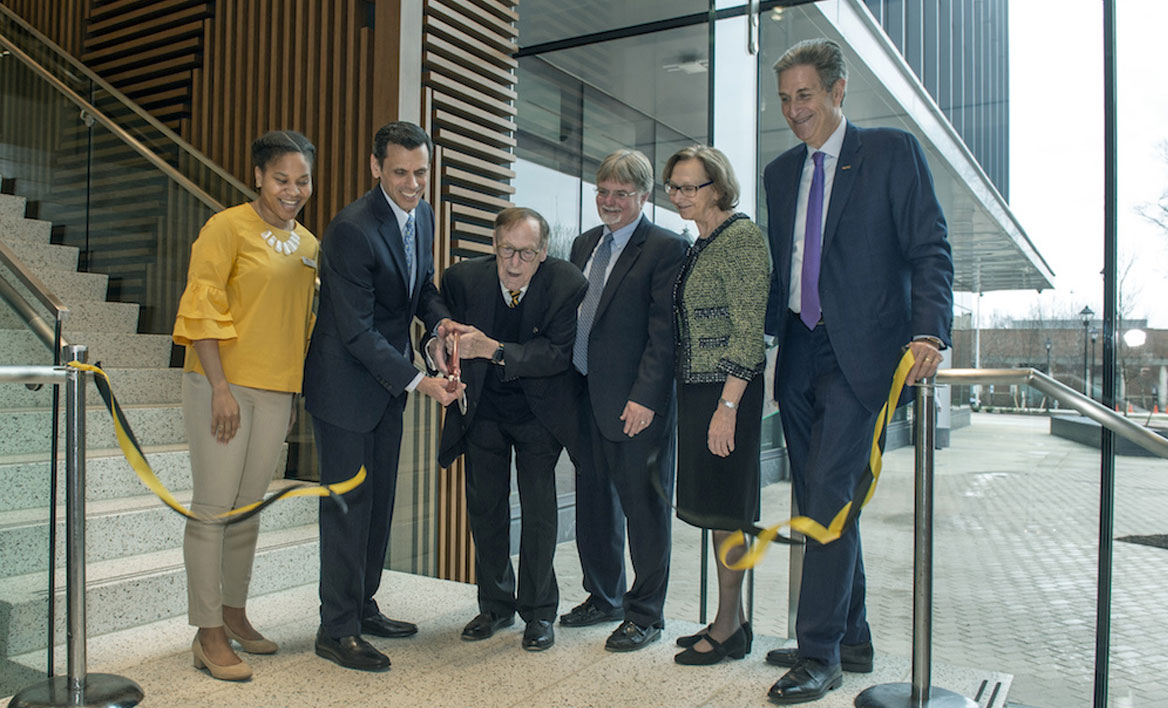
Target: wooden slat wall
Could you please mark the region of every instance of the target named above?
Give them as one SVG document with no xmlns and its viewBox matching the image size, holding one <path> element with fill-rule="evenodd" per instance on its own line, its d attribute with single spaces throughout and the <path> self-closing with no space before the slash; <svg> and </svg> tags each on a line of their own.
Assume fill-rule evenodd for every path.
<svg viewBox="0 0 1168 708">
<path fill-rule="evenodd" d="M 192 110 L 191 99 L 194 76 L 203 61 L 205 45 L 205 22 L 213 15 L 215 3 L 210 0 L 90 0 L 81 57 L 86 65 L 175 131 L 183 135 Z"/>
<path fill-rule="evenodd" d="M 375 126 L 369 97 L 373 71 L 372 42 L 368 6 L 365 2 L 318 0 L 216 0 L 214 17 L 206 21 L 203 66 L 194 72 L 191 124 L 187 140 L 248 185 L 253 184 L 249 143 L 268 129 L 298 129 L 317 146 L 314 195 L 300 219 L 315 233 L 321 236 L 331 216 L 372 186 L 367 159 Z"/>
<path fill-rule="evenodd" d="M 458 259 L 492 253 L 492 222 L 497 212 L 511 204 L 515 139 L 514 106 L 517 61 L 511 56 L 517 50 L 517 3 L 510 0 L 424 0 L 422 60 L 422 125 L 436 142 L 430 195 L 437 217 L 435 248 L 436 267 L 440 271 Z M 462 459 L 439 474 L 438 576 L 468 582 L 474 581 L 474 552 L 467 521 L 465 498 L 465 469 Z"/>
<path fill-rule="evenodd" d="M 84 28 L 83 20 L 87 16 L 90 0 L 0 0 L 0 4 L 5 5 L 44 35 L 75 57 L 81 57 Z"/>
</svg>

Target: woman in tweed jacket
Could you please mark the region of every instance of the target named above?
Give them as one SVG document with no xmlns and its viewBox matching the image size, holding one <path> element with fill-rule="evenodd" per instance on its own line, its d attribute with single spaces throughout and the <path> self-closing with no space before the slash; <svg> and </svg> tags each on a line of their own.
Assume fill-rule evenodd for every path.
<svg viewBox="0 0 1168 708">
<path fill-rule="evenodd" d="M 696 526 L 713 529 L 714 549 L 734 531 L 759 518 L 759 459 L 765 359 L 763 328 L 770 272 L 766 243 L 760 230 L 745 214 L 733 212 L 740 191 L 728 159 L 715 148 L 696 146 L 681 150 L 668 160 L 664 173 L 665 187 L 682 218 L 695 222 L 699 233 L 679 274 L 674 290 L 674 315 L 677 350 L 678 434 L 677 508 L 679 518 Z M 679 638 L 678 645 L 686 648 L 674 658 L 680 664 L 713 664 L 728 656 L 739 659 L 751 650 L 752 633 L 744 615 L 741 592 L 744 574 L 717 562 L 719 591 L 718 610 L 713 623 L 697 634 Z"/>
</svg>

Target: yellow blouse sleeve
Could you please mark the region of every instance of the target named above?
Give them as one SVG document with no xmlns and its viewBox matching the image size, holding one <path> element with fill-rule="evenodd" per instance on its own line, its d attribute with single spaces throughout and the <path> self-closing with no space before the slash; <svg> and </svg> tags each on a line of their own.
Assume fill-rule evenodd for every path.
<svg viewBox="0 0 1168 708">
<path fill-rule="evenodd" d="M 226 291 L 227 283 L 233 269 L 236 253 L 236 236 L 229 220 L 216 214 L 205 224 L 192 246 L 187 284 L 180 301 L 172 338 L 178 345 L 191 345 L 195 340 L 206 339 L 230 340 L 238 337 L 230 310 Z"/>
</svg>

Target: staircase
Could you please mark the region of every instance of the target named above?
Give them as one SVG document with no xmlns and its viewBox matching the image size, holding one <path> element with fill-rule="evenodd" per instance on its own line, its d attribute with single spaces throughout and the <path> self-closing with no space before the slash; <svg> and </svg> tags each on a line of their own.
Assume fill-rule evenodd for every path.
<svg viewBox="0 0 1168 708">
<path fill-rule="evenodd" d="M 171 344 L 166 334 L 138 334 L 139 305 L 107 301 L 108 275 L 77 272 L 78 248 L 52 244 L 52 224 L 25 216 L 29 210 L 23 198 L 0 194 L 0 239 L 15 252 L 17 258 L 71 309 L 63 331 L 68 342 L 89 346 L 89 361 L 103 367 L 156 473 L 185 505 L 190 501 L 190 468 L 181 412 L 181 369 L 169 368 Z M 87 393 L 86 429 L 87 461 L 87 579 L 89 635 L 99 635 L 186 613 L 186 596 L 182 553 L 183 519 L 146 491 L 116 447 L 109 416 L 91 383 Z M 0 611 L 0 686 L 4 685 L 4 667 L 44 667 L 49 507 L 50 386 L 34 392 L 21 385 L 1 384 L 0 389 Z M 316 581 L 318 570 L 315 498 L 283 501 L 264 512 L 251 590 L 253 596 Z M 0 303 L 0 365 L 46 363 L 51 359 L 44 346 Z M 61 492 L 57 512 L 57 544 L 56 642 L 63 643 L 65 635 L 64 526 L 64 447 L 62 442 L 58 475 Z M 272 489 L 285 485 L 282 459 Z"/>
</svg>

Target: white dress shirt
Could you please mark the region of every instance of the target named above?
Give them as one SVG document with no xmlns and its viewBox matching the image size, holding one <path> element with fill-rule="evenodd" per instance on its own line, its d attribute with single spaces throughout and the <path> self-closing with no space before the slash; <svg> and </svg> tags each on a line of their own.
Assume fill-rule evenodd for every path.
<svg viewBox="0 0 1168 708">
<path fill-rule="evenodd" d="M 821 219 L 821 239 L 827 217 L 836 169 L 844 138 L 847 123 L 846 119 L 841 118 L 839 125 L 823 145 L 817 150 L 807 144 L 807 154 L 802 173 L 797 197 L 791 263 L 791 271 L 788 304 L 789 309 L 796 313 L 801 312 L 801 274 L 803 262 L 804 244 L 808 203 L 814 170 L 813 154 L 818 151 L 824 153 L 824 195 Z"/>
</svg>

